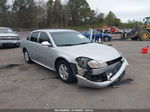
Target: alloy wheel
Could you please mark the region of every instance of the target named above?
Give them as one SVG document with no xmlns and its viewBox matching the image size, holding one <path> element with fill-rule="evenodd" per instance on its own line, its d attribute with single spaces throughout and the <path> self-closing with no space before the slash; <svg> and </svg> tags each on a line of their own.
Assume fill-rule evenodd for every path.
<svg viewBox="0 0 150 112">
<path fill-rule="evenodd" d="M 60 77 L 64 80 L 67 80 L 69 75 L 68 70 L 68 69 L 65 64 L 61 64 L 59 67 L 59 73 Z"/>
</svg>

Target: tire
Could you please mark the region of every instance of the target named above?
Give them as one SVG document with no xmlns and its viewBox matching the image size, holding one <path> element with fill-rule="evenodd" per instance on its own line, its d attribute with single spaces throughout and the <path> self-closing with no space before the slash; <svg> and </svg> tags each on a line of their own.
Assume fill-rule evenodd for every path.
<svg viewBox="0 0 150 112">
<path fill-rule="evenodd" d="M 20 43 L 18 43 L 14 46 L 16 47 L 20 47 Z"/>
<path fill-rule="evenodd" d="M 57 73 L 61 80 L 66 83 L 73 83 L 75 80 L 74 75 L 70 66 L 69 63 L 63 60 L 62 60 L 58 62 L 56 66 Z"/>
<path fill-rule="evenodd" d="M 150 39 L 150 32 L 146 30 L 143 30 L 139 32 L 139 36 L 138 36 L 141 41 L 145 41 Z"/>
<path fill-rule="evenodd" d="M 109 37 L 104 37 L 104 42 L 109 42 L 110 41 Z"/>
<path fill-rule="evenodd" d="M 32 63 L 32 61 L 27 50 L 24 50 L 24 58 L 27 63 Z"/>
<path fill-rule="evenodd" d="M 3 47 L 2 43 L 0 43 L 0 49 L 4 48 Z"/>
<path fill-rule="evenodd" d="M 130 39 L 132 40 L 138 40 L 138 37 L 134 37 L 132 38 Z"/>
</svg>

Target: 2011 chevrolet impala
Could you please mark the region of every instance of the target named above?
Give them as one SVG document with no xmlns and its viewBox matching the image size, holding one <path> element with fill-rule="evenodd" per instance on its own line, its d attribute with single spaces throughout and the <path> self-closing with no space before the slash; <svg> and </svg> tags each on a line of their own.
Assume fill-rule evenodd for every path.
<svg viewBox="0 0 150 112">
<path fill-rule="evenodd" d="M 21 46 L 23 50 L 25 61 L 29 63 L 34 62 L 52 70 L 57 72 L 61 80 L 67 83 L 75 82 L 77 79 L 78 85 L 83 86 L 97 88 L 102 88 L 110 85 L 119 80 L 124 76 L 126 68 L 128 64 L 127 60 L 123 57 L 122 56 L 120 52 L 113 48 L 108 46 L 99 44 L 97 43 L 93 43 L 87 38 L 80 33 L 76 31 L 72 30 L 56 29 L 45 29 L 41 30 L 36 30 L 30 33 L 27 37 L 27 38 L 21 41 Z"/>
</svg>

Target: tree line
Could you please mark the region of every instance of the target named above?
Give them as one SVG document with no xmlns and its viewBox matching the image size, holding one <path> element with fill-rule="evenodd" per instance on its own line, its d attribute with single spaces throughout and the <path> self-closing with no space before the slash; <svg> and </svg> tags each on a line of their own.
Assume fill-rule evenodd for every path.
<svg viewBox="0 0 150 112">
<path fill-rule="evenodd" d="M 103 13 L 99 13 L 94 10 L 91 9 L 87 1 L 85 0 L 67 0 L 62 2 L 61 0 L 49 0 L 46 2 L 42 1 L 28 0 L 12 0 L 12 4 L 8 4 L 8 0 L 0 0 L 0 26 L 7 26 L 15 28 L 59 28 L 80 27 L 100 27 L 104 25 L 122 27 L 131 28 L 137 25 L 137 24 L 141 24 L 141 22 L 134 21 L 130 21 L 127 23 L 122 23 L 120 19 L 116 17 L 114 13 L 111 11 L 106 15 Z"/>
</svg>

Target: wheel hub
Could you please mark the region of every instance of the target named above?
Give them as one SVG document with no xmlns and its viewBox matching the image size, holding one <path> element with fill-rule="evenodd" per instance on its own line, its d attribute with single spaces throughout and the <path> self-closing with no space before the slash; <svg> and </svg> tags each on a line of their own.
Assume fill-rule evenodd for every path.
<svg viewBox="0 0 150 112">
<path fill-rule="evenodd" d="M 149 35 L 146 33 L 144 33 L 143 36 L 144 39 L 147 39 Z"/>
<path fill-rule="evenodd" d="M 67 80 L 68 78 L 68 74 L 69 76 L 68 70 L 66 66 L 67 65 L 61 64 L 59 67 L 59 73 L 60 77 L 64 80 Z"/>
<path fill-rule="evenodd" d="M 25 60 L 28 61 L 29 61 L 29 57 L 27 52 L 25 52 Z"/>
</svg>

